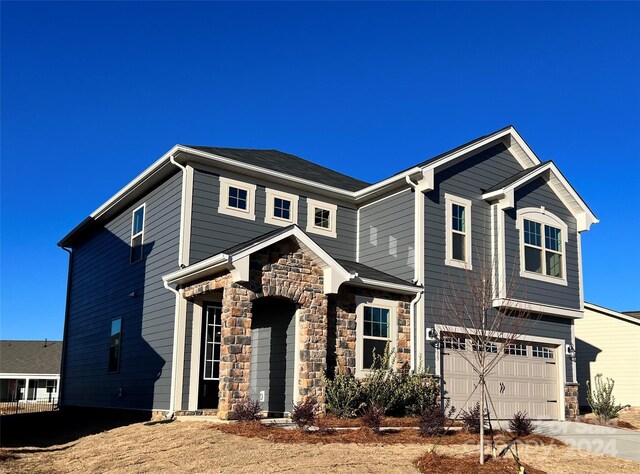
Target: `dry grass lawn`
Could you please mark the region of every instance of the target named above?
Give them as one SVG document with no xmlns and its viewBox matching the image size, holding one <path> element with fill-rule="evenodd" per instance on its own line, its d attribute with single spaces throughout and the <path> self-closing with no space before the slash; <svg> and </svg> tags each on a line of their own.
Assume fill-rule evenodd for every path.
<svg viewBox="0 0 640 474">
<path fill-rule="evenodd" d="M 66 444 L 43 448 L 12 448 L 3 450 L 5 455 L 18 457 L 0 462 L 0 472 L 43 473 L 81 472 L 86 473 L 110 472 L 114 473 L 201 472 L 288 472 L 317 474 L 328 472 L 362 473 L 373 472 L 396 473 L 418 472 L 414 461 L 428 452 L 430 445 L 422 444 L 284 444 L 256 438 L 247 438 L 225 433 L 206 423 L 196 422 L 175 422 L 150 426 L 138 423 L 87 436 Z M 549 446 L 521 446 L 520 452 L 523 462 L 541 471 L 552 473 L 580 472 L 586 474 L 592 473 L 639 472 L 640 464 L 609 457 L 596 456 L 569 447 Z M 439 446 L 438 453 L 451 456 L 472 455 L 476 450 L 475 446 L 465 445 Z"/>
</svg>

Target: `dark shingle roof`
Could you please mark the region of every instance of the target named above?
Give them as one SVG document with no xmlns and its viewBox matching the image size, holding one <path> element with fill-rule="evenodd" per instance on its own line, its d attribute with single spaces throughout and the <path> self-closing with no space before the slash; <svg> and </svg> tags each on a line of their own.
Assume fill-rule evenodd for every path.
<svg viewBox="0 0 640 474">
<path fill-rule="evenodd" d="M 0 343 L 0 373 L 51 374 L 59 374 L 61 363 L 62 341 L 47 341 L 45 347 L 45 341 L 3 340 Z"/>
<path fill-rule="evenodd" d="M 497 184 L 484 191 L 484 193 L 488 193 L 502 189 L 512 184 L 522 178 L 536 171 L 540 168 L 551 162 L 548 160 L 532 167 L 523 170 L 517 173 Z"/>
<path fill-rule="evenodd" d="M 346 260 L 336 259 L 337 262 L 346 270 L 351 273 L 357 273 L 358 277 L 384 282 L 406 285 L 413 285 L 413 283 L 393 276 L 363 264 Z"/>
<path fill-rule="evenodd" d="M 264 168 L 322 184 L 352 191 L 360 190 L 371 184 L 343 174 L 293 155 L 276 150 L 229 148 L 185 145 L 188 147 L 208 153 L 219 155 L 230 159 Z"/>
<path fill-rule="evenodd" d="M 621 312 L 626 315 L 633 317 L 637 319 L 640 319 L 640 311 L 628 311 L 626 312 Z"/>
</svg>

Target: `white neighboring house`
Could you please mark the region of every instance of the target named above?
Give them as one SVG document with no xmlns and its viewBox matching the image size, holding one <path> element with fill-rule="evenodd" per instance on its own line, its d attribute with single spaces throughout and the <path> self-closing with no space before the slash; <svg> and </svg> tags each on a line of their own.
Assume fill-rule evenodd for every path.
<svg viewBox="0 0 640 474">
<path fill-rule="evenodd" d="M 0 345 L 0 401 L 13 401 L 20 400 L 56 403 L 58 398 L 58 391 L 60 376 L 62 341 L 49 341 L 1 340 Z"/>
<path fill-rule="evenodd" d="M 631 312 L 623 313 L 612 310 L 590 303 L 585 302 L 584 318 L 575 320 L 576 352 L 576 358 L 578 381 L 580 385 L 579 396 L 579 406 L 588 406 L 586 381 L 589 380 L 591 385 L 598 372 L 615 381 L 613 393 L 618 404 L 640 407 L 640 352 L 637 347 L 640 342 L 640 312 Z"/>
</svg>

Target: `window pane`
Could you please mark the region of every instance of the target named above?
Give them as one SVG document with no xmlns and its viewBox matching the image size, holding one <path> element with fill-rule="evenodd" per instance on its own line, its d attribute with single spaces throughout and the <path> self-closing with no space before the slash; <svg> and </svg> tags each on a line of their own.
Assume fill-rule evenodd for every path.
<svg viewBox="0 0 640 474">
<path fill-rule="evenodd" d="M 389 337 L 389 310 L 384 308 L 379 308 L 366 306 L 364 309 L 363 320 L 363 336 L 385 337 Z"/>
<path fill-rule="evenodd" d="M 363 339 L 363 369 L 369 369 L 373 364 L 373 355 L 375 351 L 376 356 L 384 356 L 386 346 L 389 341 L 383 340 Z"/>
<path fill-rule="evenodd" d="M 247 208 L 247 191 L 243 189 L 233 187 L 229 187 L 229 199 L 228 203 L 230 208 L 231 207 L 246 210 Z"/>
<path fill-rule="evenodd" d="M 139 208 L 141 209 L 136 210 L 133 217 L 133 233 L 134 235 L 140 232 L 142 232 L 143 228 L 144 218 L 144 208 Z"/>
<path fill-rule="evenodd" d="M 546 264 L 546 271 L 547 275 L 555 277 L 562 277 L 562 261 L 561 254 L 550 252 L 545 252 Z"/>
<path fill-rule="evenodd" d="M 561 233 L 560 229 L 548 226 L 545 226 L 545 247 L 550 250 L 556 251 L 557 252 L 561 252 Z"/>
<path fill-rule="evenodd" d="M 119 369 L 120 349 L 121 345 L 121 319 L 117 319 L 112 321 L 111 328 L 110 345 L 109 349 L 108 372 L 117 372 Z"/>
<path fill-rule="evenodd" d="M 465 208 L 457 204 L 452 204 L 452 228 L 457 231 L 461 232 L 465 232 Z"/>
<path fill-rule="evenodd" d="M 541 246 L 541 224 L 531 221 L 524 219 L 524 239 L 525 243 L 530 245 Z"/>
<path fill-rule="evenodd" d="M 452 258 L 456 260 L 464 261 L 466 260 L 465 251 L 465 241 L 466 237 L 464 234 L 460 234 L 453 231 L 452 236 L 453 243 L 452 248 Z"/>
<path fill-rule="evenodd" d="M 329 222 L 330 211 L 323 209 L 317 209 L 316 207 L 314 215 L 314 223 L 316 227 L 328 229 L 330 228 L 330 220 Z"/>
<path fill-rule="evenodd" d="M 542 273 L 541 262 L 541 250 L 535 248 L 529 247 L 524 247 L 525 257 L 525 270 L 531 272 Z"/>
<path fill-rule="evenodd" d="M 274 216 L 279 218 L 286 219 L 290 219 L 290 201 L 278 198 L 274 198 Z"/>
</svg>

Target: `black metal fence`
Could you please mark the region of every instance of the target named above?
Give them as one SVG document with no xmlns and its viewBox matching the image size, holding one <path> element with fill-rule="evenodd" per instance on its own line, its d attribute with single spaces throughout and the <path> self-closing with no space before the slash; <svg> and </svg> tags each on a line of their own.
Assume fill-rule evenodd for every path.
<svg viewBox="0 0 640 474">
<path fill-rule="evenodd" d="M 0 402 L 0 415 L 8 415 L 32 413 L 58 410 L 58 402 L 57 398 L 47 397 L 47 398 L 31 400 L 26 400 L 6 401 Z"/>
</svg>

